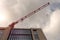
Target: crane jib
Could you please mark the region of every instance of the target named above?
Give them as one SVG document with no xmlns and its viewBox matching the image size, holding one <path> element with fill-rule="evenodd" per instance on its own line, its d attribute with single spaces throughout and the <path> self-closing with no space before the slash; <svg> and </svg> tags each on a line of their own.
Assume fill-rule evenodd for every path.
<svg viewBox="0 0 60 40">
<path fill-rule="evenodd" d="M 48 1 L 48 3 L 42 6 L 36 10 L 33 11 L 20 19 L 19 20 L 23 21 L 25 19 L 31 16 L 41 10 L 49 5 L 50 3 Z"/>
<path fill-rule="evenodd" d="M 23 21 L 25 19 L 31 16 L 41 10 L 49 5 L 50 3 L 49 2 L 44 5 L 33 11 L 25 16 L 21 18 L 15 22 L 11 23 L 15 25 L 16 24 Z M 10 23 L 10 25 L 11 25 L 11 24 Z"/>
</svg>

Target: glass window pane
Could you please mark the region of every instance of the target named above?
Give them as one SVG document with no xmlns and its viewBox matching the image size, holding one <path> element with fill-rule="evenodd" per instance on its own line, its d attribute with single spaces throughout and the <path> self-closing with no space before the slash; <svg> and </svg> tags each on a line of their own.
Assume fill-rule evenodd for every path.
<svg viewBox="0 0 60 40">
<path fill-rule="evenodd" d="M 4 30 L 0 30 L 0 38 L 2 35 Z"/>
<path fill-rule="evenodd" d="M 26 29 L 19 29 L 21 30 L 17 29 L 18 30 L 15 29 L 13 30 L 12 30 L 11 34 L 31 34 L 31 31 Z"/>
<path fill-rule="evenodd" d="M 16 29 L 12 30 L 8 40 L 32 40 L 32 35 L 31 37 L 32 33 L 31 35 L 31 30 L 27 29 Z"/>
<path fill-rule="evenodd" d="M 9 40 L 32 40 L 31 35 L 10 35 Z"/>
<path fill-rule="evenodd" d="M 34 35 L 35 39 L 35 40 L 39 40 L 38 34 L 37 30 L 33 30 Z"/>
</svg>

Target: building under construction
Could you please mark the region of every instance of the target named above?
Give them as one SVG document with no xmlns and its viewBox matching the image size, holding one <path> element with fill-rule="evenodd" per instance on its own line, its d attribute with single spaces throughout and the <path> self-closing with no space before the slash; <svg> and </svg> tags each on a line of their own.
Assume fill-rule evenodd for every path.
<svg viewBox="0 0 60 40">
<path fill-rule="evenodd" d="M 15 25 L 20 22 L 24 21 L 24 19 L 25 19 L 36 13 L 49 5 L 49 2 L 43 5 L 39 8 L 35 10 L 27 15 L 21 18 L 15 22 L 14 22 L 7 26 L 9 27 L 5 28 L 0 28 L 0 40 L 47 40 L 43 32 L 42 33 L 42 29 L 36 28 L 31 28 L 29 29 L 25 28 L 27 29 L 23 28 L 24 29 L 18 28 L 14 28 Z"/>
<path fill-rule="evenodd" d="M 3 33 L 5 29 L 6 28 L 2 28 L 1 30 L 0 28 L 0 40 L 6 40 L 4 39 L 9 40 L 47 40 L 41 29 L 33 29 L 35 28 L 27 29 L 21 29 L 15 28 L 8 34 L 10 35 L 5 34 L 4 36 Z M 7 33 L 6 31 L 5 33 Z M 8 37 L 7 38 L 7 36 L 8 36 Z"/>
</svg>

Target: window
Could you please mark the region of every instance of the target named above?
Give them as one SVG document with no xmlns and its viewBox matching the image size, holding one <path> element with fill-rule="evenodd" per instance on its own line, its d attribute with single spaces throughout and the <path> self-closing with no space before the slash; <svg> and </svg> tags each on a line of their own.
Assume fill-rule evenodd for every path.
<svg viewBox="0 0 60 40">
<path fill-rule="evenodd" d="M 31 34 L 31 30 L 27 29 L 16 29 L 18 30 L 14 29 L 14 31 L 13 29 L 10 35 L 8 40 L 32 40 Z"/>
</svg>

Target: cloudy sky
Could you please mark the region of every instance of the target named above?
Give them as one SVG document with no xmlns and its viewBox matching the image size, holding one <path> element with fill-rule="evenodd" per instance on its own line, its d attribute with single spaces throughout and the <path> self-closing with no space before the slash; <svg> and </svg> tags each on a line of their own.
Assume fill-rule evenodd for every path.
<svg viewBox="0 0 60 40">
<path fill-rule="evenodd" d="M 60 40 L 60 18 L 59 20 L 60 16 L 60 13 L 59 15 L 60 11 L 60 0 L 0 0 L 0 26 L 2 27 L 6 27 L 13 22 L 26 15 L 34 10 L 47 3 L 48 2 L 50 2 L 50 5 L 47 7 L 38 12 L 36 13 L 38 14 L 35 14 L 32 16 L 26 19 L 22 22 L 20 22 L 14 26 L 16 27 L 14 28 L 42 28 L 48 40 Z"/>
</svg>

